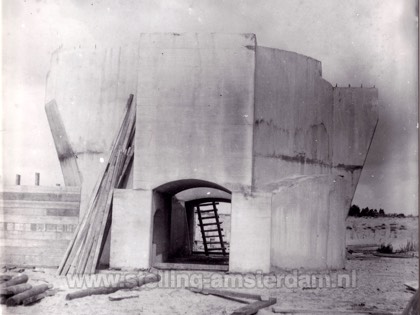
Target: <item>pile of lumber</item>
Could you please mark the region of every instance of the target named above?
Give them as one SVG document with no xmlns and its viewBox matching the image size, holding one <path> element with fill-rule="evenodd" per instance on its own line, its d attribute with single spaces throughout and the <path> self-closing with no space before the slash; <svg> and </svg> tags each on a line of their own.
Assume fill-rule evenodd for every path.
<svg viewBox="0 0 420 315">
<path fill-rule="evenodd" d="M 133 158 L 134 152 L 133 142 L 135 130 L 135 107 L 133 104 L 133 95 L 130 95 L 127 104 L 125 115 L 118 133 L 113 142 L 105 168 L 101 173 L 90 197 L 88 205 L 83 218 L 79 223 L 74 236 L 68 247 L 58 270 L 59 275 L 76 274 L 91 274 L 95 272 L 110 227 L 111 219 L 111 210 L 113 194 L 113 189 L 121 186 L 124 181 Z"/>
<path fill-rule="evenodd" d="M 0 276 L 0 304 L 5 304 L 8 306 L 29 305 L 38 301 L 42 299 L 48 295 L 47 290 L 52 288 L 52 285 L 48 284 L 44 284 L 33 286 L 27 282 L 28 280 L 28 275 L 22 274 L 15 277 L 8 275 L 4 275 Z"/>
</svg>

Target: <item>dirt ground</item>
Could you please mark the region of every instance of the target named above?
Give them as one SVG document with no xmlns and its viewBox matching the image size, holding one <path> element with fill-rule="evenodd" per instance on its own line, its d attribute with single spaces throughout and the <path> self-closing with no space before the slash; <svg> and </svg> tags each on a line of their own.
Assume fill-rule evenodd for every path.
<svg viewBox="0 0 420 315">
<path fill-rule="evenodd" d="M 138 297 L 117 301 L 109 301 L 109 295 L 98 295 L 67 301 L 65 297 L 67 293 L 78 290 L 69 286 L 75 286 L 75 278 L 57 277 L 53 269 L 27 269 L 23 272 L 29 276 L 31 284 L 51 283 L 57 291 L 55 295 L 46 298 L 31 306 L 6 307 L 2 304 L 1 311 L 5 314 L 104 314 L 229 314 L 244 304 L 226 300 L 215 296 L 193 293 L 182 287 L 187 286 L 221 287 L 224 282 L 224 289 L 260 294 L 277 298 L 276 306 L 286 309 L 311 309 L 352 310 L 356 315 L 358 310 L 401 312 L 413 293 L 405 288 L 404 283 L 418 280 L 418 252 L 411 258 L 386 258 L 373 256 L 370 251 L 356 249 L 383 242 L 384 238 L 378 239 L 369 237 L 371 229 L 365 229 L 366 223 L 382 226 L 383 222 L 363 219 L 347 221 L 347 225 L 357 229 L 359 233 L 347 234 L 348 241 L 355 250 L 348 256 L 345 269 L 336 271 L 321 271 L 285 270 L 269 275 L 242 275 L 219 272 L 177 271 L 160 272 L 163 277 L 158 287 L 153 285 L 128 291 L 121 290 L 110 296 L 138 295 Z M 410 221 L 405 219 L 394 219 L 385 224 L 389 225 L 398 220 L 398 224 L 406 226 L 407 230 L 401 229 L 396 238 L 400 240 L 415 233 L 417 218 Z M 93 277 L 86 277 L 85 280 L 100 279 L 114 283 L 127 273 L 108 270 Z M 307 282 L 313 277 L 323 279 L 329 278 L 335 287 L 327 287 L 326 282 L 321 283 Z M 145 272 L 130 272 L 130 276 L 140 275 Z M 14 273 L 21 271 L 16 268 L 6 273 Z M 339 277 L 348 281 L 340 284 Z M 271 312 L 271 307 L 264 310 Z M 396 237 L 391 233 L 391 239 Z"/>
</svg>

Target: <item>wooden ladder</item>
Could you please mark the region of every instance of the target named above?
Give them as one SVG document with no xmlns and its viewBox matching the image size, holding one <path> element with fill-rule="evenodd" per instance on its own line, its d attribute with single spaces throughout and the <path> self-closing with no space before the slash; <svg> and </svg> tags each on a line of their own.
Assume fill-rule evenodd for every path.
<svg viewBox="0 0 420 315">
<path fill-rule="evenodd" d="M 219 220 L 218 210 L 216 205 L 220 203 L 214 201 L 212 202 L 201 203 L 196 205 L 196 209 L 198 220 L 198 226 L 200 227 L 204 248 L 204 252 L 207 257 L 210 254 L 221 254 L 226 257 L 226 250 L 224 245 L 221 224 L 223 224 Z M 218 238 L 218 241 L 212 241 L 211 238 L 216 238 L 214 237 Z M 212 246 L 219 243 L 220 247 L 214 247 Z M 218 234 L 211 234 L 215 232 Z"/>
</svg>

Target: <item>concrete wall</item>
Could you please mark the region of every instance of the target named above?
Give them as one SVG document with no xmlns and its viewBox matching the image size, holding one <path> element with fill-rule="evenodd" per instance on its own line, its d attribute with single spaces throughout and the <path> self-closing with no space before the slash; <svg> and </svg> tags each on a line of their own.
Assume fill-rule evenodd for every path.
<svg viewBox="0 0 420 315">
<path fill-rule="evenodd" d="M 134 175 L 134 188 L 152 189 L 169 181 L 188 178 L 194 178 L 212 181 L 230 189 L 251 188 L 253 115 L 254 105 L 255 35 L 195 34 L 144 34 L 140 36 L 139 77 L 137 89 L 137 130 L 143 131 L 136 133 Z"/>
<path fill-rule="evenodd" d="M 253 272 L 257 271 L 270 272 L 271 224 L 271 193 L 254 193 L 251 195 L 245 195 L 241 193 L 232 193 L 232 200 L 231 230 L 230 249 L 229 272 Z"/>
<path fill-rule="evenodd" d="M 163 262 L 167 261 L 170 251 L 170 243 L 171 221 L 171 204 L 172 200 L 171 196 L 166 195 L 162 193 L 152 192 L 153 204 L 152 208 L 148 210 L 152 211 L 153 218 L 152 233 L 152 254 L 151 263 L 158 262 Z"/>
<path fill-rule="evenodd" d="M 378 100 L 378 93 L 376 88 L 334 88 L 322 78 L 321 63 L 309 57 L 290 52 L 258 46 L 256 56 L 255 111 L 254 132 L 254 157 L 253 182 L 255 190 L 270 190 L 270 185 L 281 179 L 296 175 L 328 174 L 333 173 L 345 176 L 349 183 L 348 193 L 351 202 L 378 120 L 377 106 Z"/>
<path fill-rule="evenodd" d="M 322 244 L 305 248 L 305 256 L 298 257 L 290 248 L 299 265 L 305 265 L 304 260 L 312 260 L 313 267 L 337 267 L 343 262 L 341 239 L 328 236 L 344 233 L 343 216 L 350 206 L 377 122 L 377 89 L 334 88 L 322 78 L 321 62 L 292 52 L 256 46 L 256 37 L 251 34 L 234 35 L 216 34 L 141 34 L 137 43 L 125 48 L 118 48 L 59 51 L 54 54 L 48 79 L 46 100 L 56 99 L 83 177 L 83 203 L 95 183 L 101 164 L 98 159 L 105 156 L 118 128 L 127 97 L 132 92 L 136 97 L 137 112 L 134 163 L 128 186 L 139 190 L 126 196 L 136 201 L 130 201 L 116 194 L 112 233 L 111 250 L 111 266 L 149 266 L 150 261 L 164 261 L 171 250 L 170 237 L 171 225 L 170 198 L 183 188 L 206 187 L 218 189 L 222 186 L 233 192 L 230 271 L 268 271 L 271 265 L 279 267 L 290 263 L 277 253 L 287 244 L 299 244 L 299 239 L 311 240 L 317 230 Z M 306 214 L 309 198 L 300 198 L 301 191 L 320 198 L 310 208 L 310 214 L 317 223 L 306 232 L 281 234 L 285 218 L 284 211 L 293 211 L 286 216 L 300 231 L 308 225 Z M 298 175 L 308 176 L 289 187 L 279 186 L 279 181 Z M 149 228 L 148 246 L 137 234 L 139 227 Z M 133 241 L 136 254 L 122 248 Z M 331 178 L 340 182 L 339 197 L 332 190 L 337 184 Z M 271 227 L 280 239 L 269 236 Z M 174 240 L 182 239 L 172 228 Z M 200 186 L 196 179 L 211 182 Z M 173 183 L 160 191 L 165 183 Z M 125 208 L 131 209 L 128 217 Z M 334 177 L 318 177 L 323 174 Z"/>
<path fill-rule="evenodd" d="M 114 192 L 112 217 L 111 234 L 112 235 L 110 247 L 110 267 L 115 268 L 150 268 L 151 238 L 151 231 L 152 219 L 150 210 L 152 205 L 151 191 L 116 189 Z"/>
<path fill-rule="evenodd" d="M 345 201 L 342 197 L 346 182 L 343 177 L 330 175 L 313 175 L 288 178 L 279 182 L 278 187 L 273 194 L 272 199 L 271 222 L 271 268 L 309 268 L 314 269 L 343 268 L 345 259 L 345 219 L 347 214 L 344 210 Z"/>
<path fill-rule="evenodd" d="M 348 198 L 347 203 L 349 208 L 355 192 L 373 137 L 378 121 L 378 90 L 374 88 L 334 88 L 333 92 L 334 108 L 333 123 L 334 133 L 332 141 L 334 149 L 332 162 L 334 167 L 333 172 L 335 174 L 345 176 L 347 183 L 347 194 Z"/>
<path fill-rule="evenodd" d="M 47 77 L 46 98 L 46 103 L 55 98 L 73 150 L 77 157 L 77 161 L 82 178 L 82 211 L 87 202 L 89 195 L 95 184 L 103 163 L 100 162 L 100 157 L 106 159 L 109 150 L 121 122 L 124 110 L 129 94 L 136 94 L 137 76 L 138 44 L 126 47 L 102 48 L 91 47 L 77 48 L 69 50 L 60 49 L 53 53 L 51 60 L 51 67 Z"/>
<path fill-rule="evenodd" d="M 69 242 L 72 238 L 78 222 L 80 199 L 80 188 L 72 187 L 17 186 L 5 187 L 1 188 L 0 197 L 0 264 L 20 266 L 38 266 L 57 267 L 62 259 Z"/>
<path fill-rule="evenodd" d="M 320 62 L 309 57 L 286 51 L 258 46 L 256 57 L 255 113 L 254 134 L 254 165 L 253 178 L 254 188 L 258 190 L 265 186 L 287 177 L 298 174 L 321 174 L 330 172 L 332 154 L 331 136 L 332 132 L 332 107 L 333 103 L 332 86 L 321 77 L 322 73 Z"/>
<path fill-rule="evenodd" d="M 170 240 L 170 255 L 175 255 L 184 253 L 188 253 L 189 245 L 189 238 L 190 230 L 188 229 L 187 216 L 186 210 L 184 205 L 174 197 L 172 199 L 171 215 Z"/>
</svg>

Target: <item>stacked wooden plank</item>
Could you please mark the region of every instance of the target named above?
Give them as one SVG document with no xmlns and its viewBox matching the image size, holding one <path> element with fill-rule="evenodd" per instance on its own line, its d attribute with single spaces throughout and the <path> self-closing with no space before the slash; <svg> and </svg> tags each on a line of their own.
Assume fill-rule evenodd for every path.
<svg viewBox="0 0 420 315">
<path fill-rule="evenodd" d="M 127 104 L 126 112 L 119 131 L 113 142 L 106 166 L 100 175 L 97 183 L 92 192 L 85 215 L 78 225 L 75 235 L 69 246 L 59 267 L 58 271 L 60 275 L 75 274 L 90 274 L 95 272 L 110 226 L 113 189 L 120 186 L 123 182 L 134 153 L 133 142 L 135 130 L 135 107 L 133 104 L 133 95 L 130 95 Z"/>
</svg>

